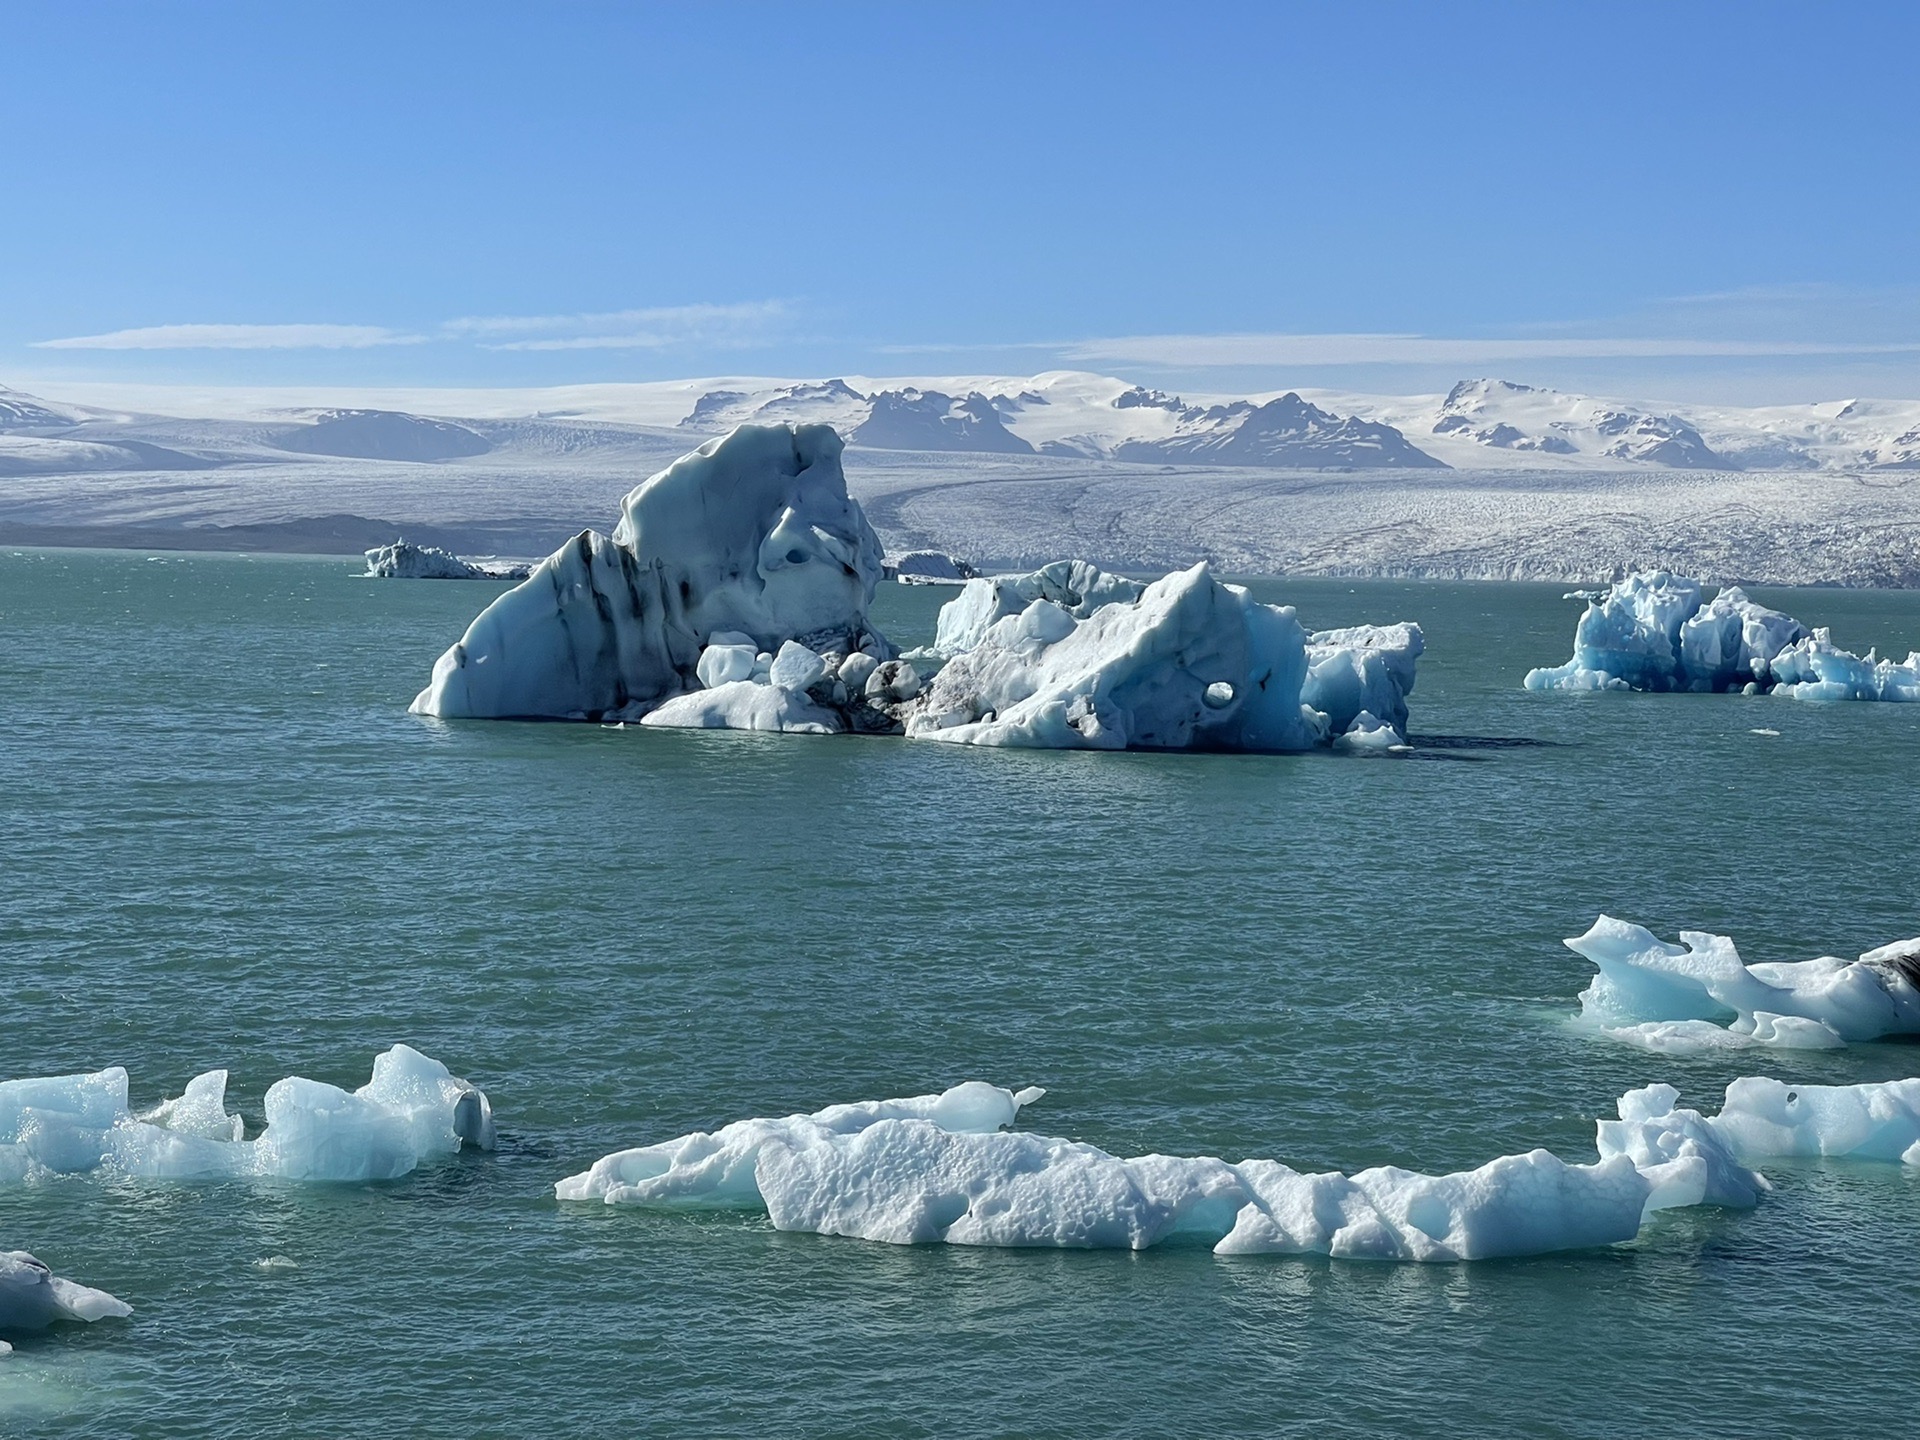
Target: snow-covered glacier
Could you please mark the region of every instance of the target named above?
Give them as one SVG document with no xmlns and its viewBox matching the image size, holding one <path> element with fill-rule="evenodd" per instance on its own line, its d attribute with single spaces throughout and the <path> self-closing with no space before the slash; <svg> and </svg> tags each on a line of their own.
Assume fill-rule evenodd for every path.
<svg viewBox="0 0 1920 1440">
<path fill-rule="evenodd" d="M 132 1313 L 132 1307 L 106 1292 L 53 1275 L 48 1266 L 26 1251 L 0 1251 L 0 1334 L 38 1331 L 60 1321 L 92 1322 L 108 1318 L 124 1318 Z M 12 1347 L 0 1339 L 0 1356 L 6 1355 Z"/>
<path fill-rule="evenodd" d="M 611 1155 L 555 1186 L 558 1199 L 673 1208 L 764 1210 L 777 1228 L 909 1244 L 1142 1249 L 1177 1238 L 1210 1244 L 1217 1254 L 1319 1254 L 1358 1259 L 1446 1261 L 1547 1253 L 1633 1239 L 1652 1210 L 1694 1204 L 1751 1206 L 1766 1183 L 1740 1165 L 1711 1129 L 1645 1140 L 1637 1153 L 1604 1154 L 1597 1164 L 1568 1164 L 1543 1149 L 1501 1157 L 1471 1171 L 1432 1177 L 1386 1166 L 1349 1175 L 1301 1173 L 1275 1161 L 1149 1156 L 1122 1159 L 1088 1144 L 1004 1130 L 1042 1093 L 969 1082 L 938 1095 L 837 1106 L 809 1115 L 750 1120 Z"/>
<path fill-rule="evenodd" d="M 517 588 L 493 602 L 442 657 L 412 710 L 432 716 L 547 717 L 796 733 L 887 733 L 948 742 L 1048 747 L 1297 750 L 1328 743 L 1372 751 L 1402 744 L 1422 634 L 1410 623 L 1306 634 L 1290 608 L 1264 605 L 1199 566 L 1148 585 L 1070 559 L 1026 575 L 969 580 L 941 613 L 934 645 L 903 659 L 867 619 L 881 568 L 878 541 L 845 486 L 839 436 L 826 425 L 745 426 L 685 457 L 632 491 L 613 537 L 585 531 Z"/>
<path fill-rule="evenodd" d="M 818 652 L 888 651 L 867 627 L 867 610 L 883 572 L 881 546 L 859 506 L 847 495 L 839 436 L 826 425 L 744 426 L 680 459 L 628 493 L 612 537 L 586 530 L 542 563 L 525 582 L 494 600 L 435 665 L 431 683 L 413 702 L 414 713 L 446 717 L 639 718 L 662 701 L 700 687 L 698 660 L 716 632 L 740 633 L 764 653 L 793 639 Z"/>
<path fill-rule="evenodd" d="M 182 1095 L 138 1114 L 129 1109 L 127 1071 L 117 1066 L 93 1073 L 0 1081 L 0 1183 L 17 1183 L 49 1175 L 89 1174 L 109 1178 L 198 1179 L 276 1177 L 294 1180 L 359 1182 L 400 1178 L 431 1156 L 455 1152 L 464 1146 L 493 1149 L 494 1125 L 488 1097 L 441 1063 L 403 1044 L 376 1056 L 370 1081 L 353 1092 L 297 1076 L 279 1080 L 265 1094 L 266 1127 L 256 1139 L 245 1139 L 243 1119 L 225 1110 L 226 1070 L 208 1071 L 189 1082 Z"/>
<path fill-rule="evenodd" d="M 1580 997 L 1582 1020 L 1611 1038 L 1671 1053 L 1762 1045 L 1785 1049 L 1821 1049 L 1888 1036 L 1920 1033 L 1920 938 L 1874 948 L 1852 961 L 1830 956 L 1796 962 L 1743 963 L 1730 937 L 1699 932 L 1681 932 L 1679 945 L 1664 942 L 1643 927 L 1602 914 L 1588 931 L 1563 943 L 1596 965 L 1596 977 Z"/>
<path fill-rule="evenodd" d="M 1523 682 L 1526 689 L 1574 691 L 1613 690 L 1770 693 L 1803 700 L 1920 701 L 1920 653 L 1910 654 L 1904 663 L 1879 660 L 1872 650 L 1863 658 L 1836 647 L 1827 629 L 1811 630 L 1793 617 L 1751 601 L 1737 585 L 1722 589 L 1710 603 L 1702 603 L 1702 585 L 1689 578 L 1658 571 L 1628 575 L 1603 595 L 1593 596 L 1576 626 L 1574 655 L 1562 666 L 1529 670 Z"/>
</svg>

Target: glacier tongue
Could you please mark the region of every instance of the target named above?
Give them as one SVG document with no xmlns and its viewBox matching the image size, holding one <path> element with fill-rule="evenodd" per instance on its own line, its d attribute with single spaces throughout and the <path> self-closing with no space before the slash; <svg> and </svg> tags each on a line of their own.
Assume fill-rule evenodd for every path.
<svg viewBox="0 0 1920 1440">
<path fill-rule="evenodd" d="M 868 639 L 866 613 L 881 575 L 881 547 L 858 504 L 847 495 L 839 436 L 825 425 L 746 426 L 687 455 L 630 492 L 612 537 L 586 530 L 538 567 L 528 579 L 493 602 L 435 665 L 432 681 L 413 702 L 414 713 L 448 717 L 637 718 L 659 702 L 699 686 L 698 661 L 716 632 L 737 632 L 765 651 L 791 640 L 855 650 Z"/>
<path fill-rule="evenodd" d="M 1679 1122 L 1626 1134 L 1593 1165 L 1569 1165 L 1543 1149 L 1499 1158 L 1472 1171 L 1433 1177 L 1385 1166 L 1353 1174 L 1303 1174 L 1275 1161 L 1147 1156 L 1125 1160 L 1087 1144 L 1003 1130 L 1040 1091 L 1011 1092 L 972 1082 L 939 1095 L 839 1106 L 810 1115 L 751 1120 L 610 1156 L 555 1186 L 559 1199 L 674 1208 L 764 1209 L 777 1228 L 899 1243 L 1142 1249 L 1181 1236 L 1207 1243 L 1219 1254 L 1316 1253 L 1349 1258 L 1449 1261 L 1590 1247 L 1632 1239 L 1650 1210 L 1685 1204 L 1751 1205 L 1765 1183 L 1736 1163 L 1716 1133 L 1704 1128 L 1668 1136 Z"/>
</svg>

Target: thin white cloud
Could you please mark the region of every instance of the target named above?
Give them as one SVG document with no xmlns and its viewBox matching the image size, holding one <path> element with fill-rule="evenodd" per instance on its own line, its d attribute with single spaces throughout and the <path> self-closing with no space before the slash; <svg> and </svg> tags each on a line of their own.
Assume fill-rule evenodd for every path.
<svg viewBox="0 0 1920 1440">
<path fill-rule="evenodd" d="M 1489 362 L 1523 360 L 1827 356 L 1920 353 L 1920 343 L 1874 344 L 1662 338 L 1447 338 L 1405 334 L 1192 334 L 1113 337 L 1072 342 L 1061 347 L 1062 356 L 1073 361 L 1195 367 L 1396 364 L 1474 365 Z"/>
<path fill-rule="evenodd" d="M 247 350 L 280 349 L 357 349 L 379 346 L 420 343 L 424 337 L 375 326 L 324 324 L 182 324 L 132 328 L 97 334 L 32 342 L 36 348 L 75 350 L 176 350 L 199 349 Z"/>
<path fill-rule="evenodd" d="M 770 300 L 729 304 L 699 304 L 565 315 L 465 317 L 446 322 L 441 328 L 448 337 L 473 338 L 486 349 L 541 351 L 585 349 L 663 348 L 679 344 L 700 343 L 734 346 L 758 343 L 790 316 L 792 308 L 784 301 Z"/>
</svg>

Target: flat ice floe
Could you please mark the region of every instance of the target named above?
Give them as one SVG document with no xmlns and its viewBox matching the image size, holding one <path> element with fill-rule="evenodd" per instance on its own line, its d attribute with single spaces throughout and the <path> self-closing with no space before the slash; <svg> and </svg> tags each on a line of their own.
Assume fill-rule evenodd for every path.
<svg viewBox="0 0 1920 1440">
<path fill-rule="evenodd" d="M 266 1129 L 255 1139 L 245 1139 L 243 1119 L 225 1111 L 226 1070 L 210 1071 L 191 1080 L 182 1095 L 138 1114 L 128 1108 L 128 1073 L 120 1066 L 86 1074 L 0 1082 L 0 1185 L 62 1174 L 190 1180 L 249 1177 L 358 1182 L 399 1178 L 433 1155 L 452 1153 L 467 1145 L 490 1150 L 495 1142 L 491 1107 L 482 1091 L 449 1073 L 444 1065 L 403 1044 L 376 1056 L 371 1081 L 352 1092 L 297 1076 L 277 1081 L 265 1094 Z"/>
<path fill-rule="evenodd" d="M 882 568 L 878 540 L 846 488 L 839 435 L 825 425 L 744 426 L 678 461 L 631 492 L 613 537 L 585 531 L 484 611 L 442 657 L 412 710 L 437 717 L 570 718 L 671 727 L 814 733 L 880 733 L 957 743 L 1051 748 L 1297 750 L 1344 741 L 1343 749 L 1385 750 L 1403 741 L 1422 634 L 1411 624 L 1306 633 L 1290 608 L 1265 605 L 1199 566 L 1146 585 L 1072 559 L 1024 575 L 969 580 L 941 614 L 933 647 L 902 660 L 867 618 Z"/>
<path fill-rule="evenodd" d="M 1727 587 L 1703 605 L 1700 582 L 1661 571 L 1629 575 L 1605 593 L 1571 592 L 1589 603 L 1576 627 L 1574 656 L 1562 666 L 1529 670 L 1523 682 L 1526 689 L 1573 691 L 1616 690 L 1767 693 L 1810 701 L 1920 701 L 1920 651 L 1899 662 L 1859 656 L 1835 646 L 1827 629 L 1810 630 L 1794 618 L 1751 601 L 1739 587 Z"/>
<path fill-rule="evenodd" d="M 0 1251 L 0 1334 L 39 1331 L 59 1321 L 92 1322 L 108 1318 L 122 1318 L 132 1314 L 132 1307 L 106 1292 L 52 1275 L 50 1268 L 26 1251 Z M 11 1347 L 0 1339 L 0 1358 L 9 1353 Z"/>
<path fill-rule="evenodd" d="M 1829 956 L 1798 962 L 1743 963 L 1730 937 L 1681 931 L 1679 945 L 1662 941 L 1645 928 L 1602 915 L 1587 932 L 1564 943 L 1597 966 L 1597 975 L 1581 996 L 1581 1018 L 1606 1036 L 1658 1052 L 1687 1053 L 1719 1048 L 1826 1049 L 1885 1036 L 1920 1033 L 1920 939 L 1900 941 L 1870 951 L 1851 961 Z"/>
<path fill-rule="evenodd" d="M 1602 1158 L 1595 1164 L 1568 1164 L 1543 1149 L 1501 1157 L 1470 1171 L 1432 1177 L 1387 1166 L 1348 1175 L 1301 1173 L 1275 1161 L 1149 1156 L 1125 1159 L 1078 1142 L 1004 1130 L 1041 1093 L 968 1082 L 938 1095 L 837 1106 L 809 1115 L 750 1120 L 609 1156 L 556 1186 L 558 1199 L 684 1209 L 764 1210 L 776 1228 L 907 1244 L 1143 1249 L 1175 1239 L 1210 1245 L 1217 1254 L 1318 1254 L 1357 1259 L 1455 1261 L 1603 1246 L 1632 1239 L 1653 1210 L 1699 1204 L 1751 1207 L 1766 1182 L 1740 1165 L 1713 1128 L 1629 1114 L 1601 1125 Z M 1633 1119 L 1637 1129 L 1608 1132 Z"/>
</svg>

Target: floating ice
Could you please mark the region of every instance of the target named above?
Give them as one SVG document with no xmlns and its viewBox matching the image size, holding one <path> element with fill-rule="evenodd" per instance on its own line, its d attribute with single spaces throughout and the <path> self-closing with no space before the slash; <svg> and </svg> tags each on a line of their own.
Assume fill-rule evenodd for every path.
<svg viewBox="0 0 1920 1440">
<path fill-rule="evenodd" d="M 1662 941 L 1645 928 L 1602 915 L 1586 933 L 1564 943 L 1597 966 L 1597 977 L 1581 995 L 1582 1018 L 1613 1038 L 1665 1053 L 1761 1045 L 1787 1049 L 1822 1049 L 1894 1034 L 1920 1034 L 1920 938 L 1875 948 L 1852 961 L 1827 956 L 1803 962 L 1743 963 L 1729 937 L 1681 931 L 1679 946 Z"/>
<path fill-rule="evenodd" d="M 490 579 L 487 573 L 442 548 L 416 545 L 401 539 L 390 544 L 367 550 L 365 575 L 372 578 L 436 579 Z"/>
<path fill-rule="evenodd" d="M 921 550 L 911 552 L 885 560 L 884 571 L 903 585 L 932 585 L 936 584 L 959 585 L 975 577 L 976 573 L 970 565 L 942 552 Z"/>
<path fill-rule="evenodd" d="M 122 1318 L 132 1314 L 132 1307 L 104 1291 L 54 1276 L 46 1265 L 25 1251 L 0 1251 L 0 1333 L 36 1332 L 58 1321 L 92 1322 L 107 1318 Z M 10 1348 L 0 1342 L 0 1356 Z"/>
<path fill-rule="evenodd" d="M 256 1140 L 245 1140 L 241 1117 L 224 1112 L 226 1071 L 211 1071 L 190 1081 L 182 1096 L 136 1116 L 128 1109 L 128 1073 L 118 1066 L 91 1074 L 0 1082 L 0 1184 L 54 1173 L 174 1179 L 269 1177 L 316 1181 L 367 1181 L 399 1178 L 431 1155 L 456 1152 L 463 1144 L 491 1150 L 495 1142 L 491 1108 L 484 1094 L 440 1063 L 403 1044 L 375 1057 L 371 1081 L 354 1092 L 298 1077 L 279 1080 L 265 1094 L 266 1129 Z"/>
<path fill-rule="evenodd" d="M 1424 636 L 1418 624 L 1402 623 L 1380 626 L 1368 625 L 1314 632 L 1307 640 L 1307 672 L 1302 688 L 1302 702 L 1326 715 L 1331 734 L 1349 736 L 1357 729 L 1376 730 L 1383 726 L 1397 732 L 1396 742 L 1406 734 L 1408 719 L 1407 697 L 1415 687 L 1417 661 L 1424 651 Z M 1363 717 L 1372 723 L 1362 727 Z"/>
<path fill-rule="evenodd" d="M 451 717 L 638 718 L 658 703 L 699 686 L 698 661 L 717 633 L 736 632 L 761 651 L 777 652 L 784 641 L 797 640 L 815 650 L 848 653 L 874 642 L 865 618 L 882 571 L 880 545 L 859 506 L 847 494 L 838 435 L 825 425 L 744 426 L 684 457 L 631 491 L 612 538 L 586 530 L 534 570 L 531 578 L 494 601 L 436 664 L 432 681 L 413 703 L 414 713 Z"/>
<path fill-rule="evenodd" d="M 1707 605 L 1699 604 L 1700 583 L 1663 572 L 1630 575 L 1600 598 L 1592 599 L 1577 626 L 1573 657 L 1563 666 L 1528 671 L 1523 684 L 1528 690 L 1738 691 L 1750 695 L 1768 692 L 1788 698 L 1819 701 L 1866 700 L 1920 702 L 1920 651 L 1902 663 L 1857 656 L 1834 645 L 1826 628 L 1812 631 L 1791 617 L 1753 602 L 1737 586 L 1724 589 Z"/>
<path fill-rule="evenodd" d="M 1720 1114 L 1710 1117 L 1676 1107 L 1678 1093 L 1671 1085 L 1651 1085 L 1621 1098 L 1621 1123 L 1601 1122 L 1600 1153 L 1638 1153 L 1637 1147 L 1661 1143 L 1659 1136 L 1711 1136 L 1739 1165 L 1786 1157 L 1840 1157 L 1920 1165 L 1920 1078 L 1846 1085 L 1792 1085 L 1767 1077 L 1743 1077 L 1728 1084 Z M 1725 1190 L 1730 1183 L 1723 1177 L 1713 1182 Z"/>
<path fill-rule="evenodd" d="M 1920 652 L 1910 653 L 1904 663 L 1878 659 L 1873 649 L 1863 658 L 1834 646 L 1829 629 L 1821 628 L 1779 652 L 1772 658 L 1769 668 L 1775 694 L 1803 700 L 1824 701 L 1847 701 L 1920 702 Z"/>
<path fill-rule="evenodd" d="M 971 1081 L 939 1095 L 832 1107 L 812 1115 L 750 1120 L 611 1156 L 555 1186 L 557 1198 L 672 1208 L 765 1210 L 776 1228 L 911 1243 L 1142 1249 L 1178 1237 L 1210 1244 L 1218 1254 L 1315 1253 L 1351 1258 L 1446 1261 L 1584 1248 L 1632 1239 L 1651 1209 L 1702 1203 L 1749 1206 L 1765 1182 L 1741 1169 L 1712 1131 L 1638 1139 L 1638 1152 L 1609 1154 L 1593 1165 L 1570 1165 L 1543 1150 L 1502 1157 L 1471 1171 L 1432 1177 L 1385 1166 L 1354 1175 L 1300 1173 L 1274 1161 L 1152 1156 L 1124 1159 L 1073 1141 L 1002 1131 L 1042 1091 L 1011 1092 Z"/>
<path fill-rule="evenodd" d="M 978 643 L 946 664 L 906 722 L 908 737 L 958 743 L 1059 748 L 1204 748 L 1246 750 L 1304 750 L 1324 736 L 1324 718 L 1302 710 L 1301 692 L 1306 670 L 1305 637 L 1291 610 L 1255 603 L 1243 588 L 1217 583 L 1203 564 L 1153 583 L 1134 602 L 1103 605 L 1082 621 L 1053 601 L 1039 600 L 993 623 Z"/>
</svg>

